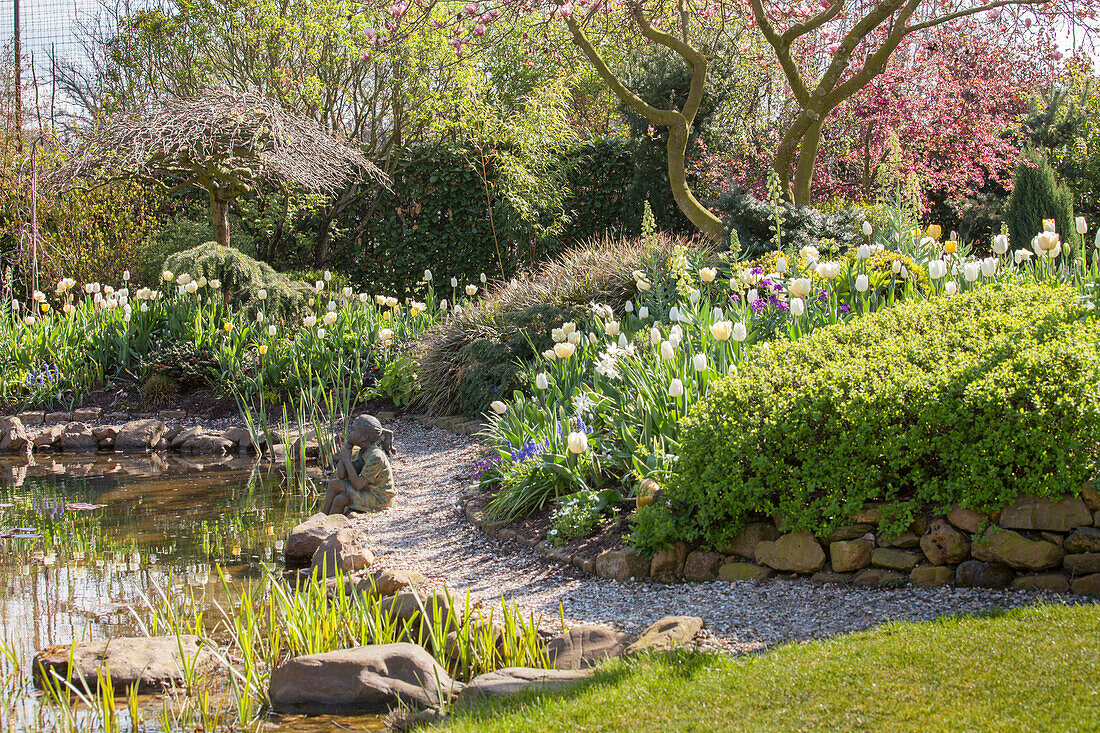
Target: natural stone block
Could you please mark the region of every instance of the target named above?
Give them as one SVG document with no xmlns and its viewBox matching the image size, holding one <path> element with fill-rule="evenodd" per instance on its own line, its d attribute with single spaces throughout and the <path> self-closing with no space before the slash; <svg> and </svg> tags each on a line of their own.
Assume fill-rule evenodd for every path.
<svg viewBox="0 0 1100 733">
<path fill-rule="evenodd" d="M 185 410 L 171 409 L 168 409 L 159 411 L 158 416 L 163 420 L 182 420 L 187 417 L 187 413 Z"/>
<path fill-rule="evenodd" d="M 71 421 L 72 417 L 72 412 L 47 412 L 45 418 L 45 422 L 50 424 L 55 423 L 66 423 Z"/>
<path fill-rule="evenodd" d="M 287 565 L 308 565 L 323 541 L 331 534 L 342 528 L 351 526 L 350 519 L 344 515 L 326 515 L 322 513 L 316 513 L 292 529 L 284 546 L 284 555 Z"/>
<path fill-rule="evenodd" d="M 889 548 L 875 548 L 871 554 L 871 564 L 877 567 L 908 573 L 919 564 L 920 558 L 916 555 L 900 550 Z"/>
<path fill-rule="evenodd" d="M 885 585 L 896 584 L 904 581 L 906 576 L 898 572 L 879 568 L 866 568 L 855 575 L 852 584 L 857 586 L 878 587 Z"/>
<path fill-rule="evenodd" d="M 994 563 L 972 560 L 968 560 L 959 565 L 956 571 L 956 585 L 960 587 L 980 587 L 998 589 L 1007 587 L 1014 577 L 1013 571 L 1008 567 Z"/>
<path fill-rule="evenodd" d="M 41 426 L 45 421 L 46 412 L 41 411 L 20 412 L 16 417 L 26 426 Z"/>
<path fill-rule="evenodd" d="M 763 541 L 775 540 L 780 534 L 771 522 L 755 522 L 747 525 L 744 531 L 726 546 L 718 549 L 725 555 L 736 555 L 745 559 L 754 560 L 757 545 Z"/>
<path fill-rule="evenodd" d="M 157 637 L 125 637 L 96 642 L 58 645 L 39 651 L 35 656 L 32 667 L 35 681 L 40 687 L 47 679 L 51 685 L 58 684 L 50 675 L 55 673 L 65 680 L 70 680 L 76 689 L 96 691 L 100 672 L 105 676 L 109 668 L 111 682 L 116 694 L 124 694 L 131 685 L 136 686 L 139 692 L 157 692 L 184 685 L 186 681 L 185 669 L 191 667 L 200 675 L 210 673 L 217 665 L 216 659 L 197 636 L 187 635 Z"/>
<path fill-rule="evenodd" d="M 884 534 L 879 536 L 879 545 L 883 547 L 890 548 L 912 549 L 918 547 L 920 543 L 920 536 L 910 530 L 906 530 L 901 533 L 890 538 Z"/>
<path fill-rule="evenodd" d="M 772 569 L 765 566 L 742 562 L 730 562 L 719 567 L 718 574 L 719 579 L 727 581 L 762 580 L 769 578 L 774 572 Z"/>
<path fill-rule="evenodd" d="M 649 575 L 655 579 L 664 582 L 673 582 L 679 580 L 682 576 L 685 562 L 688 552 L 686 543 L 679 542 L 659 548 L 655 551 L 651 561 Z"/>
<path fill-rule="evenodd" d="M 920 546 L 923 553 L 933 565 L 954 565 L 962 562 L 970 556 L 970 544 L 965 535 L 953 527 L 946 519 L 935 519 L 930 524 L 927 531 L 920 540 Z"/>
<path fill-rule="evenodd" d="M 99 407 L 86 407 L 74 410 L 72 414 L 72 421 L 85 422 L 95 421 L 99 419 L 103 409 Z"/>
<path fill-rule="evenodd" d="M 1056 567 L 1061 564 L 1064 553 L 1062 549 L 1053 543 L 1042 540 L 1029 540 L 1017 532 L 996 527 L 991 527 L 984 534 L 981 540 L 974 543 L 972 553 L 975 559 L 984 561 L 1001 563 L 1017 570 L 1035 572 Z"/>
<path fill-rule="evenodd" d="M 31 440 L 21 420 L 17 417 L 0 417 L 0 453 L 30 453 Z"/>
<path fill-rule="evenodd" d="M 826 540 L 830 543 L 841 541 L 848 541 L 863 538 L 869 533 L 873 533 L 874 527 L 869 524 L 853 524 L 839 527 L 833 530 Z"/>
<path fill-rule="evenodd" d="M 834 571 L 840 573 L 855 571 L 867 567 L 871 562 L 871 555 L 874 545 L 873 541 L 862 539 L 847 541 L 835 541 L 829 544 L 830 561 Z"/>
<path fill-rule="evenodd" d="M 913 584 L 923 587 L 936 587 L 948 584 L 954 580 L 955 576 L 955 571 L 948 567 L 943 565 L 933 565 L 931 566 L 918 566 L 911 571 L 909 578 Z"/>
<path fill-rule="evenodd" d="M 856 524 L 865 524 L 876 525 L 880 522 L 882 515 L 882 503 L 868 503 L 858 512 L 852 518 L 852 522 Z"/>
<path fill-rule="evenodd" d="M 598 625 L 577 625 L 546 643 L 545 655 L 555 669 L 587 669 L 595 666 L 606 658 L 618 656 L 623 653 L 633 640 L 631 636 L 606 626 Z"/>
<path fill-rule="evenodd" d="M 1092 515 L 1082 499 L 1071 497 L 1054 500 L 1044 497 L 1021 496 L 1011 505 L 1002 510 L 999 523 L 1003 527 L 1011 529 L 1042 530 L 1068 532 L 1078 527 L 1091 524 L 1093 520 Z"/>
<path fill-rule="evenodd" d="M 1093 527 L 1080 527 L 1072 532 L 1064 541 L 1063 546 L 1065 551 L 1070 554 L 1078 554 L 1094 552 L 1100 552 L 1100 529 Z"/>
<path fill-rule="evenodd" d="M 88 425 L 81 422 L 73 422 L 66 425 L 60 435 L 60 445 L 63 451 L 76 452 L 95 451 L 98 447 L 98 442 Z"/>
<path fill-rule="evenodd" d="M 756 550 L 756 558 L 757 562 L 783 572 L 794 572 L 804 574 L 811 574 L 823 568 L 826 558 L 823 548 L 814 537 L 807 533 L 790 533 L 781 536 L 774 541 L 764 541 L 758 544 Z"/>
<path fill-rule="evenodd" d="M 1063 564 L 1066 570 L 1075 575 L 1082 575 L 1094 573 L 1100 573 L 1100 553 L 1083 553 L 1079 554 L 1069 554 L 1064 557 Z"/>
<path fill-rule="evenodd" d="M 648 573 L 650 562 L 634 548 L 624 548 L 613 550 L 606 550 L 597 557 L 595 563 L 595 573 L 600 577 L 624 581 L 629 579 L 646 577 Z"/>
<path fill-rule="evenodd" d="M 696 582 L 703 582 L 715 580 L 718 576 L 718 568 L 723 564 L 723 556 L 715 552 L 697 550 L 688 554 L 685 560 L 683 568 L 683 576 L 685 580 Z"/>
<path fill-rule="evenodd" d="M 472 679 L 459 693 L 455 705 L 460 708 L 472 705 L 479 701 L 495 699 L 513 695 L 530 690 L 536 690 L 540 693 L 559 693 L 589 679 L 594 673 L 590 670 L 553 670 L 519 667 L 506 667 L 482 674 Z"/>
<path fill-rule="evenodd" d="M 1071 584 L 1071 591 L 1076 594 L 1100 596 L 1100 573 L 1096 573 L 1074 579 Z"/>
<path fill-rule="evenodd" d="M 960 529 L 972 534 L 981 533 L 989 524 L 989 520 L 987 516 L 978 512 L 968 509 L 960 507 L 956 507 L 947 513 L 947 519 L 951 524 Z"/>
<path fill-rule="evenodd" d="M 828 571 L 823 570 L 816 573 L 811 577 L 811 581 L 821 584 L 847 584 L 851 583 L 854 577 L 854 573 L 844 573 Z"/>
<path fill-rule="evenodd" d="M 154 419 L 141 419 L 130 421 L 122 425 L 115 440 L 116 448 L 122 451 L 142 451 L 149 450 L 157 446 L 165 435 L 167 428 L 162 421 Z"/>
<path fill-rule="evenodd" d="M 1060 593 L 1065 593 L 1070 589 L 1070 583 L 1068 577 L 1060 573 L 1049 573 L 1045 574 L 1020 576 L 1013 580 L 1010 587 L 1014 589 L 1038 591 L 1048 591 Z"/>
<path fill-rule="evenodd" d="M 632 643 L 626 649 L 624 654 L 630 655 L 649 650 L 664 650 L 687 645 L 703 627 L 702 618 L 690 616 L 668 616 L 652 624 Z"/>
</svg>

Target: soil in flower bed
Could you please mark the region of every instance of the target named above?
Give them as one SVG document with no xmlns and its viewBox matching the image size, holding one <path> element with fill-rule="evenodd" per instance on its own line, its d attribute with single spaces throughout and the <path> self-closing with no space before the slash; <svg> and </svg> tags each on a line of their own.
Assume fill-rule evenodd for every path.
<svg viewBox="0 0 1100 733">
<path fill-rule="evenodd" d="M 613 511 L 613 514 L 601 523 L 595 535 L 566 543 L 562 548 L 569 557 L 594 560 L 603 551 L 620 547 L 625 544 L 625 537 L 630 531 L 630 518 L 634 510 L 634 502 L 619 504 Z M 515 531 L 515 540 L 524 545 L 533 546 L 548 538 L 548 532 L 552 525 L 552 516 L 556 505 L 552 505 L 534 514 L 506 525 L 500 531 Z M 469 504 L 473 508 L 482 512 L 492 498 L 490 494 L 484 493 L 471 498 Z"/>
</svg>

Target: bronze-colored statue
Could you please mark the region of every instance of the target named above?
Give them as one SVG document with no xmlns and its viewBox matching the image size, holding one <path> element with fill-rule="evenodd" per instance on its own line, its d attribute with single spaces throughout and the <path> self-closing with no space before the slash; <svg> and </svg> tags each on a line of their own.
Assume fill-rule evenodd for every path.
<svg viewBox="0 0 1100 733">
<path fill-rule="evenodd" d="M 346 514 L 352 512 L 378 511 L 389 507 L 395 494 L 394 479 L 388 456 L 392 449 L 393 431 L 383 429 L 379 420 L 371 415 L 359 415 L 352 423 L 344 445 L 337 457 L 336 477 L 328 482 L 326 495 L 322 510 L 326 514 Z"/>
</svg>

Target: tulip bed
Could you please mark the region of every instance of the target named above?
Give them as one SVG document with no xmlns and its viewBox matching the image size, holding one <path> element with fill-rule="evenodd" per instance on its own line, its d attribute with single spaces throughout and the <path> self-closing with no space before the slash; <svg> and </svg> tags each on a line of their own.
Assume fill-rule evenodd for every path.
<svg viewBox="0 0 1100 733">
<path fill-rule="evenodd" d="M 649 479 L 666 488 L 673 504 L 641 512 L 633 541 L 648 549 L 679 538 L 717 541 L 753 512 L 790 511 L 804 528 L 822 531 L 884 486 L 891 497 L 989 505 L 1011 500 L 1014 492 L 1047 493 L 1084 479 L 1080 463 L 1055 483 L 1043 483 L 1066 460 L 1069 440 L 1076 460 L 1093 436 L 1092 418 L 1072 411 L 1091 409 L 1096 382 L 1077 377 L 1092 367 L 1083 333 L 1073 332 L 1046 344 L 1049 329 L 1030 328 L 1051 317 L 1061 323 L 1092 312 L 1098 264 L 1061 253 L 1053 230 L 1039 235 L 1032 249 L 1010 252 L 1006 236 L 993 241 L 995 256 L 978 259 L 934 229 L 868 232 L 868 243 L 841 257 L 826 261 L 814 248 L 774 253 L 750 264 L 682 252 L 663 267 L 638 270 L 624 307 L 592 303 L 585 317 L 551 329 L 554 346 L 525 367 L 528 388 L 492 402 L 488 437 L 497 452 L 478 466 L 482 488 L 493 493 L 489 514 L 506 521 L 559 505 L 552 539 L 564 537 L 583 525 L 578 506 L 599 514 L 616 494 L 630 496 Z M 977 414 L 1002 399 L 1021 400 L 1016 420 L 986 434 L 1003 437 L 1004 430 L 1036 429 L 1034 419 L 1074 416 L 1067 435 L 1036 443 L 1034 456 L 1013 439 L 1007 452 L 966 425 L 987 425 Z M 939 411 L 922 413 L 924 432 L 906 432 L 905 449 L 926 441 L 893 475 L 882 468 L 897 456 L 858 457 L 854 438 L 876 449 L 880 426 L 915 419 L 896 410 L 908 398 L 929 401 Z M 890 405 L 854 400 L 826 431 L 824 405 L 841 398 L 848 382 L 822 382 L 815 393 L 806 389 L 831 374 L 838 380 L 856 372 L 870 385 L 894 385 Z M 1075 402 L 1047 415 L 1042 411 L 1050 392 L 1029 393 L 1012 368 L 1059 388 L 1073 389 Z M 991 456 L 1008 466 L 1017 451 L 1029 474 L 1025 481 L 1011 481 L 1002 465 L 996 478 L 981 482 Z M 924 461 L 947 447 L 931 425 L 959 425 L 957 452 L 931 468 Z M 979 381 L 972 354 L 995 345 L 1006 352 L 983 365 L 998 370 L 999 381 Z M 746 383 L 761 392 L 752 411 L 723 397 Z M 1037 366 L 1055 357 L 1078 370 L 1065 384 Z M 728 436 L 700 443 L 708 425 L 735 425 L 743 443 Z M 958 314 L 1000 307 L 1014 315 L 968 323 Z M 906 387 L 908 379 L 926 366 L 931 370 L 924 392 Z M 972 383 L 988 391 L 983 401 L 947 389 Z M 848 354 L 836 339 L 854 338 L 846 328 L 863 335 L 860 348 Z M 800 454 L 817 452 L 814 471 L 797 469 Z M 881 311 L 889 312 L 860 326 L 841 326 Z M 901 328 L 903 318 L 917 318 L 918 326 Z M 942 324 L 933 340 L 927 327 Z M 783 433 L 797 423 L 797 438 Z"/>
</svg>

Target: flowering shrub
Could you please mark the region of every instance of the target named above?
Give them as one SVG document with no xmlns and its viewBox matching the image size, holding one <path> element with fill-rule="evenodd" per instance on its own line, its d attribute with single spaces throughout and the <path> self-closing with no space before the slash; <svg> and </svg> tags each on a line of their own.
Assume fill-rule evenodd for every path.
<svg viewBox="0 0 1100 733">
<path fill-rule="evenodd" d="M 926 503 L 941 508 L 957 505 L 987 510 L 1002 507 L 1021 495 L 1076 493 L 1094 475 L 1096 448 L 1100 443 L 1100 334 L 1069 288 L 1028 285 L 984 288 L 952 298 L 909 303 L 755 353 L 733 378 L 720 381 L 681 423 L 681 452 L 665 494 L 667 503 L 638 512 L 635 541 L 651 548 L 681 538 L 720 547 L 754 517 L 782 517 L 786 526 L 823 535 L 846 522 L 869 500 L 890 501 L 896 513 L 884 520 L 896 530 L 909 523 L 908 511 Z"/>
<path fill-rule="evenodd" d="M 548 538 L 552 544 L 559 546 L 574 540 L 591 536 L 602 522 L 603 514 L 600 500 L 595 491 L 586 490 L 562 498 L 552 517 L 552 526 L 548 533 Z"/>
</svg>

